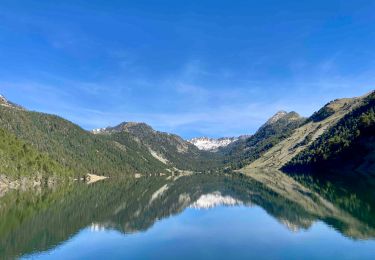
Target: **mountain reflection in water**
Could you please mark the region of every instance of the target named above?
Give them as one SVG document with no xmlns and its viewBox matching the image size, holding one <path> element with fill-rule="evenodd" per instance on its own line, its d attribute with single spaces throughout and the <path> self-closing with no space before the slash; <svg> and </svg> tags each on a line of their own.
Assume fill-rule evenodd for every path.
<svg viewBox="0 0 375 260">
<path fill-rule="evenodd" d="M 5 258 L 27 255 L 52 249 L 68 240 L 85 228 L 89 228 L 93 231 L 115 230 L 124 234 L 130 234 L 147 231 L 158 221 L 180 213 L 189 208 L 207 209 L 220 206 L 241 207 L 260 207 L 292 232 L 309 229 L 315 222 L 321 221 L 338 231 L 344 236 L 354 240 L 371 240 L 375 238 L 374 190 L 371 181 L 365 180 L 360 182 L 351 180 L 345 181 L 341 178 L 340 182 L 303 176 L 291 177 L 276 171 L 257 171 L 245 176 L 241 174 L 221 175 L 206 175 L 200 174 L 178 177 L 151 177 L 111 179 L 89 185 L 78 183 L 47 189 L 8 192 L 0 198 L 0 257 Z"/>
</svg>

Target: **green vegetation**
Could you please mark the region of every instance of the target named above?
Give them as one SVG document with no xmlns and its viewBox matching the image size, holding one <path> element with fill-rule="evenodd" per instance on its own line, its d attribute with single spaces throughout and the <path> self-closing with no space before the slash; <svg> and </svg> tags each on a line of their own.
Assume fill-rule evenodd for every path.
<svg viewBox="0 0 375 260">
<path fill-rule="evenodd" d="M 352 103 L 357 99 L 355 98 L 345 98 L 341 99 L 337 99 L 330 102 L 323 107 L 312 115 L 312 116 L 307 119 L 305 123 L 312 122 L 320 122 L 327 118 L 331 116 L 340 110 L 345 110 L 349 108 Z"/>
<path fill-rule="evenodd" d="M 148 172 L 153 173 L 162 171 L 166 168 L 156 159 L 151 157 L 147 154 L 142 149 L 138 149 L 138 145 L 133 141 L 129 140 L 126 147 L 117 143 L 105 136 L 94 135 L 84 130 L 78 126 L 68 121 L 57 116 L 5 107 L 0 106 L 0 127 L 1 127 L 14 134 L 38 151 L 45 153 L 62 165 L 73 170 L 76 175 L 83 175 L 90 172 L 95 174 L 104 175 L 120 175 L 137 172 Z"/>
<path fill-rule="evenodd" d="M 268 121 L 251 137 L 240 139 L 215 153 L 200 150 L 192 144 L 175 135 L 156 131 L 144 123 L 123 123 L 115 127 L 106 129 L 98 134 L 93 134 L 66 120 L 57 116 L 27 111 L 7 101 L 0 108 L 0 128 L 7 132 L 15 135 L 20 142 L 24 142 L 33 151 L 42 155 L 34 156 L 17 152 L 17 155 L 7 150 L 12 148 L 2 147 L 4 155 L 2 159 L 3 174 L 15 176 L 18 169 L 20 175 L 25 174 L 28 166 L 31 172 L 51 173 L 65 175 L 69 172 L 77 176 L 82 176 L 88 173 L 111 176 L 120 176 L 137 173 L 163 173 L 179 170 L 187 170 L 201 172 L 216 172 L 223 171 L 227 172 L 247 166 L 264 155 L 268 150 L 287 138 L 291 139 L 291 149 L 298 150 L 291 158 L 303 147 L 310 144 L 315 136 L 324 133 L 307 148 L 284 166 L 285 170 L 332 166 L 337 161 L 342 161 L 348 158 L 349 154 L 354 152 L 356 156 L 351 161 L 362 168 L 361 157 L 366 157 L 367 166 L 372 167 L 375 156 L 373 145 L 374 141 L 373 133 L 374 129 L 374 92 L 366 98 L 348 99 L 340 99 L 329 103 L 306 120 L 294 112 L 287 113 L 283 111 L 278 113 Z M 324 131 L 321 121 L 328 117 L 340 119 L 355 104 L 364 101 L 360 107 L 345 116 L 336 126 Z M 314 122 L 315 129 L 307 134 L 302 130 L 304 138 L 290 138 L 296 129 L 303 125 L 307 127 L 306 122 Z M 21 159 L 22 155 L 28 158 Z M 2 138 L 7 141 L 8 137 Z"/>
<path fill-rule="evenodd" d="M 306 120 L 302 118 L 295 112 L 291 112 L 279 118 L 277 121 L 262 126 L 253 136 L 244 140 L 239 140 L 221 151 L 225 154 L 225 164 L 232 169 L 239 169 L 249 164 L 253 161 L 257 159 L 268 150 L 278 143 L 291 135 L 293 131 L 301 125 Z"/>
<path fill-rule="evenodd" d="M 353 170 L 363 169 L 363 166 L 373 168 L 375 164 L 374 157 L 370 155 L 375 153 L 375 141 L 374 137 L 375 129 L 375 93 L 372 93 L 363 100 L 363 104 L 359 107 L 355 109 L 344 117 L 335 125 L 329 129 L 309 146 L 295 157 L 283 167 L 283 170 L 290 171 L 310 170 L 326 168 L 336 168 L 340 170 L 344 169 Z"/>
<path fill-rule="evenodd" d="M 304 146 L 310 143 L 314 134 L 315 134 L 315 131 L 314 131 L 312 132 L 311 132 L 307 135 L 306 136 L 302 141 L 296 144 L 293 148 L 294 149 L 295 149 L 301 146 Z M 317 131 L 319 129 L 318 127 Z"/>
<path fill-rule="evenodd" d="M 84 183 L 76 183 L 68 185 L 60 185 L 54 189 L 28 190 L 24 192 L 14 191 L 7 193 L 0 201 L 0 214 L 2 218 L 0 226 L 0 256 L 19 256 L 20 254 L 31 253 L 35 250 L 46 250 L 66 240 L 78 231 L 94 223 L 101 223 L 108 226 L 112 225 L 123 232 L 129 232 L 146 229 L 152 225 L 157 217 L 162 217 L 166 214 L 163 210 L 162 204 L 159 200 L 151 209 L 155 210 L 159 206 L 156 217 L 145 215 L 147 222 L 133 215 L 138 210 L 153 212 L 147 207 L 153 193 L 166 183 L 165 178 L 152 177 L 139 179 L 129 178 L 114 179 L 88 186 Z"/>
<path fill-rule="evenodd" d="M 47 176 L 51 177 L 64 176 L 72 176 L 72 171 L 64 167 L 48 156 L 37 151 L 32 147 L 19 139 L 15 136 L 4 129 L 0 129 L 0 175 L 4 175 L 13 179 L 17 179 L 23 177 L 34 177 L 37 175 L 46 177 Z"/>
<path fill-rule="evenodd" d="M 23 110 L 12 107 L 0 106 L 0 127 L 12 133 L 36 151 L 46 154 L 59 165 L 78 176 L 84 175 L 88 173 L 111 176 L 117 176 L 138 173 L 155 173 L 166 172 L 166 168 L 177 168 L 183 170 L 197 170 L 203 171 L 217 167 L 219 161 L 216 154 L 201 151 L 193 145 L 174 135 L 155 131 L 145 124 L 134 124 L 125 131 L 113 131 L 109 134 L 93 134 L 68 121 L 57 116 Z M 42 164 L 46 171 L 55 168 Z M 15 170 L 10 173 L 9 169 L 3 172 L 7 174 L 15 174 Z M 33 163 L 39 166 L 41 158 Z M 19 163 L 25 164 L 21 160 Z M 12 168 L 17 169 L 17 165 Z"/>
<path fill-rule="evenodd" d="M 308 174 L 292 175 L 293 179 L 294 179 L 320 196 L 321 196 L 333 204 L 362 220 L 370 225 L 375 227 L 375 198 L 373 195 L 373 191 L 375 186 L 374 179 L 366 177 L 360 179 L 356 176 L 351 175 L 345 176 L 330 175 L 320 171 L 321 174 L 312 176 Z"/>
<path fill-rule="evenodd" d="M 318 122 L 322 121 L 335 113 L 335 110 L 327 105 L 326 105 L 318 111 L 313 114 L 306 122 L 311 122 L 309 121 Z"/>
<path fill-rule="evenodd" d="M 152 153 L 159 158 L 172 168 L 175 167 L 182 170 L 207 171 L 219 167 L 219 154 L 211 153 L 206 151 L 202 151 L 192 144 L 184 140 L 177 135 L 156 131 L 146 124 L 142 123 L 123 123 L 113 128 L 109 128 L 103 135 L 107 135 L 111 139 L 121 144 L 127 145 L 130 140 L 135 140 L 139 145 L 143 147 L 145 153 Z"/>
</svg>

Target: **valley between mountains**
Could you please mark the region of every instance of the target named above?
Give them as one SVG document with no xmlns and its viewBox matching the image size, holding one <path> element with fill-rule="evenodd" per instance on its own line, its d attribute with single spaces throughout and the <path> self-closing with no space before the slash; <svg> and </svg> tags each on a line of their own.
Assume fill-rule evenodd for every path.
<svg viewBox="0 0 375 260">
<path fill-rule="evenodd" d="M 0 186 L 16 188 L 30 182 L 34 185 L 45 183 L 52 183 L 62 180 L 85 178 L 88 174 L 102 175 L 110 177 L 132 176 L 136 174 L 145 175 L 207 173 L 230 173 L 239 171 L 248 174 L 256 172 L 260 169 L 281 170 L 288 173 L 333 174 L 347 174 L 354 175 L 375 173 L 375 91 L 360 97 L 333 100 L 306 119 L 295 112 L 279 111 L 259 128 L 257 132 L 248 135 L 218 139 L 200 138 L 185 140 L 178 135 L 157 131 L 145 123 L 125 122 L 116 126 L 88 131 L 73 123 L 58 116 L 31 111 L 9 101 L 0 95 Z"/>
</svg>

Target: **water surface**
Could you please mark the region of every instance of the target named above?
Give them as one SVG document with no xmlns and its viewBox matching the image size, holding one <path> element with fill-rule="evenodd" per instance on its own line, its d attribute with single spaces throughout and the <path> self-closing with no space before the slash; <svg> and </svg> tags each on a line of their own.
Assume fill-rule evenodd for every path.
<svg viewBox="0 0 375 260">
<path fill-rule="evenodd" d="M 260 172 L 249 177 L 240 175 L 195 175 L 179 177 L 149 177 L 109 180 L 89 185 L 81 183 L 47 189 L 8 192 L 0 198 L 0 258 L 39 258 L 43 259 L 122 258 L 138 259 L 151 258 L 225 258 L 306 259 L 339 257 L 343 259 L 373 258 L 375 254 L 375 231 L 374 190 L 370 181 L 347 180 L 339 179 L 340 181 L 306 177 L 292 178 L 278 172 Z"/>
</svg>

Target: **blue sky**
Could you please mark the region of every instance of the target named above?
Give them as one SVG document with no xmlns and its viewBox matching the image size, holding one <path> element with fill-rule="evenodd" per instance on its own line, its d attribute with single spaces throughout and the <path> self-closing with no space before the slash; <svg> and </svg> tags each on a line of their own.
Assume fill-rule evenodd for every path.
<svg viewBox="0 0 375 260">
<path fill-rule="evenodd" d="M 279 110 L 295 110 L 306 117 L 332 99 L 362 95 L 375 87 L 375 1 L 317 1 L 228 1 L 193 0 L 189 1 L 99 1 L 95 0 L 85 1 L 74 0 L 56 1 L 0 0 L 0 92 L 9 99 L 30 109 L 60 115 L 88 129 L 118 124 L 123 121 L 144 121 L 158 130 L 177 133 L 186 138 L 197 136 L 231 136 L 252 133 L 269 117 Z"/>
</svg>

